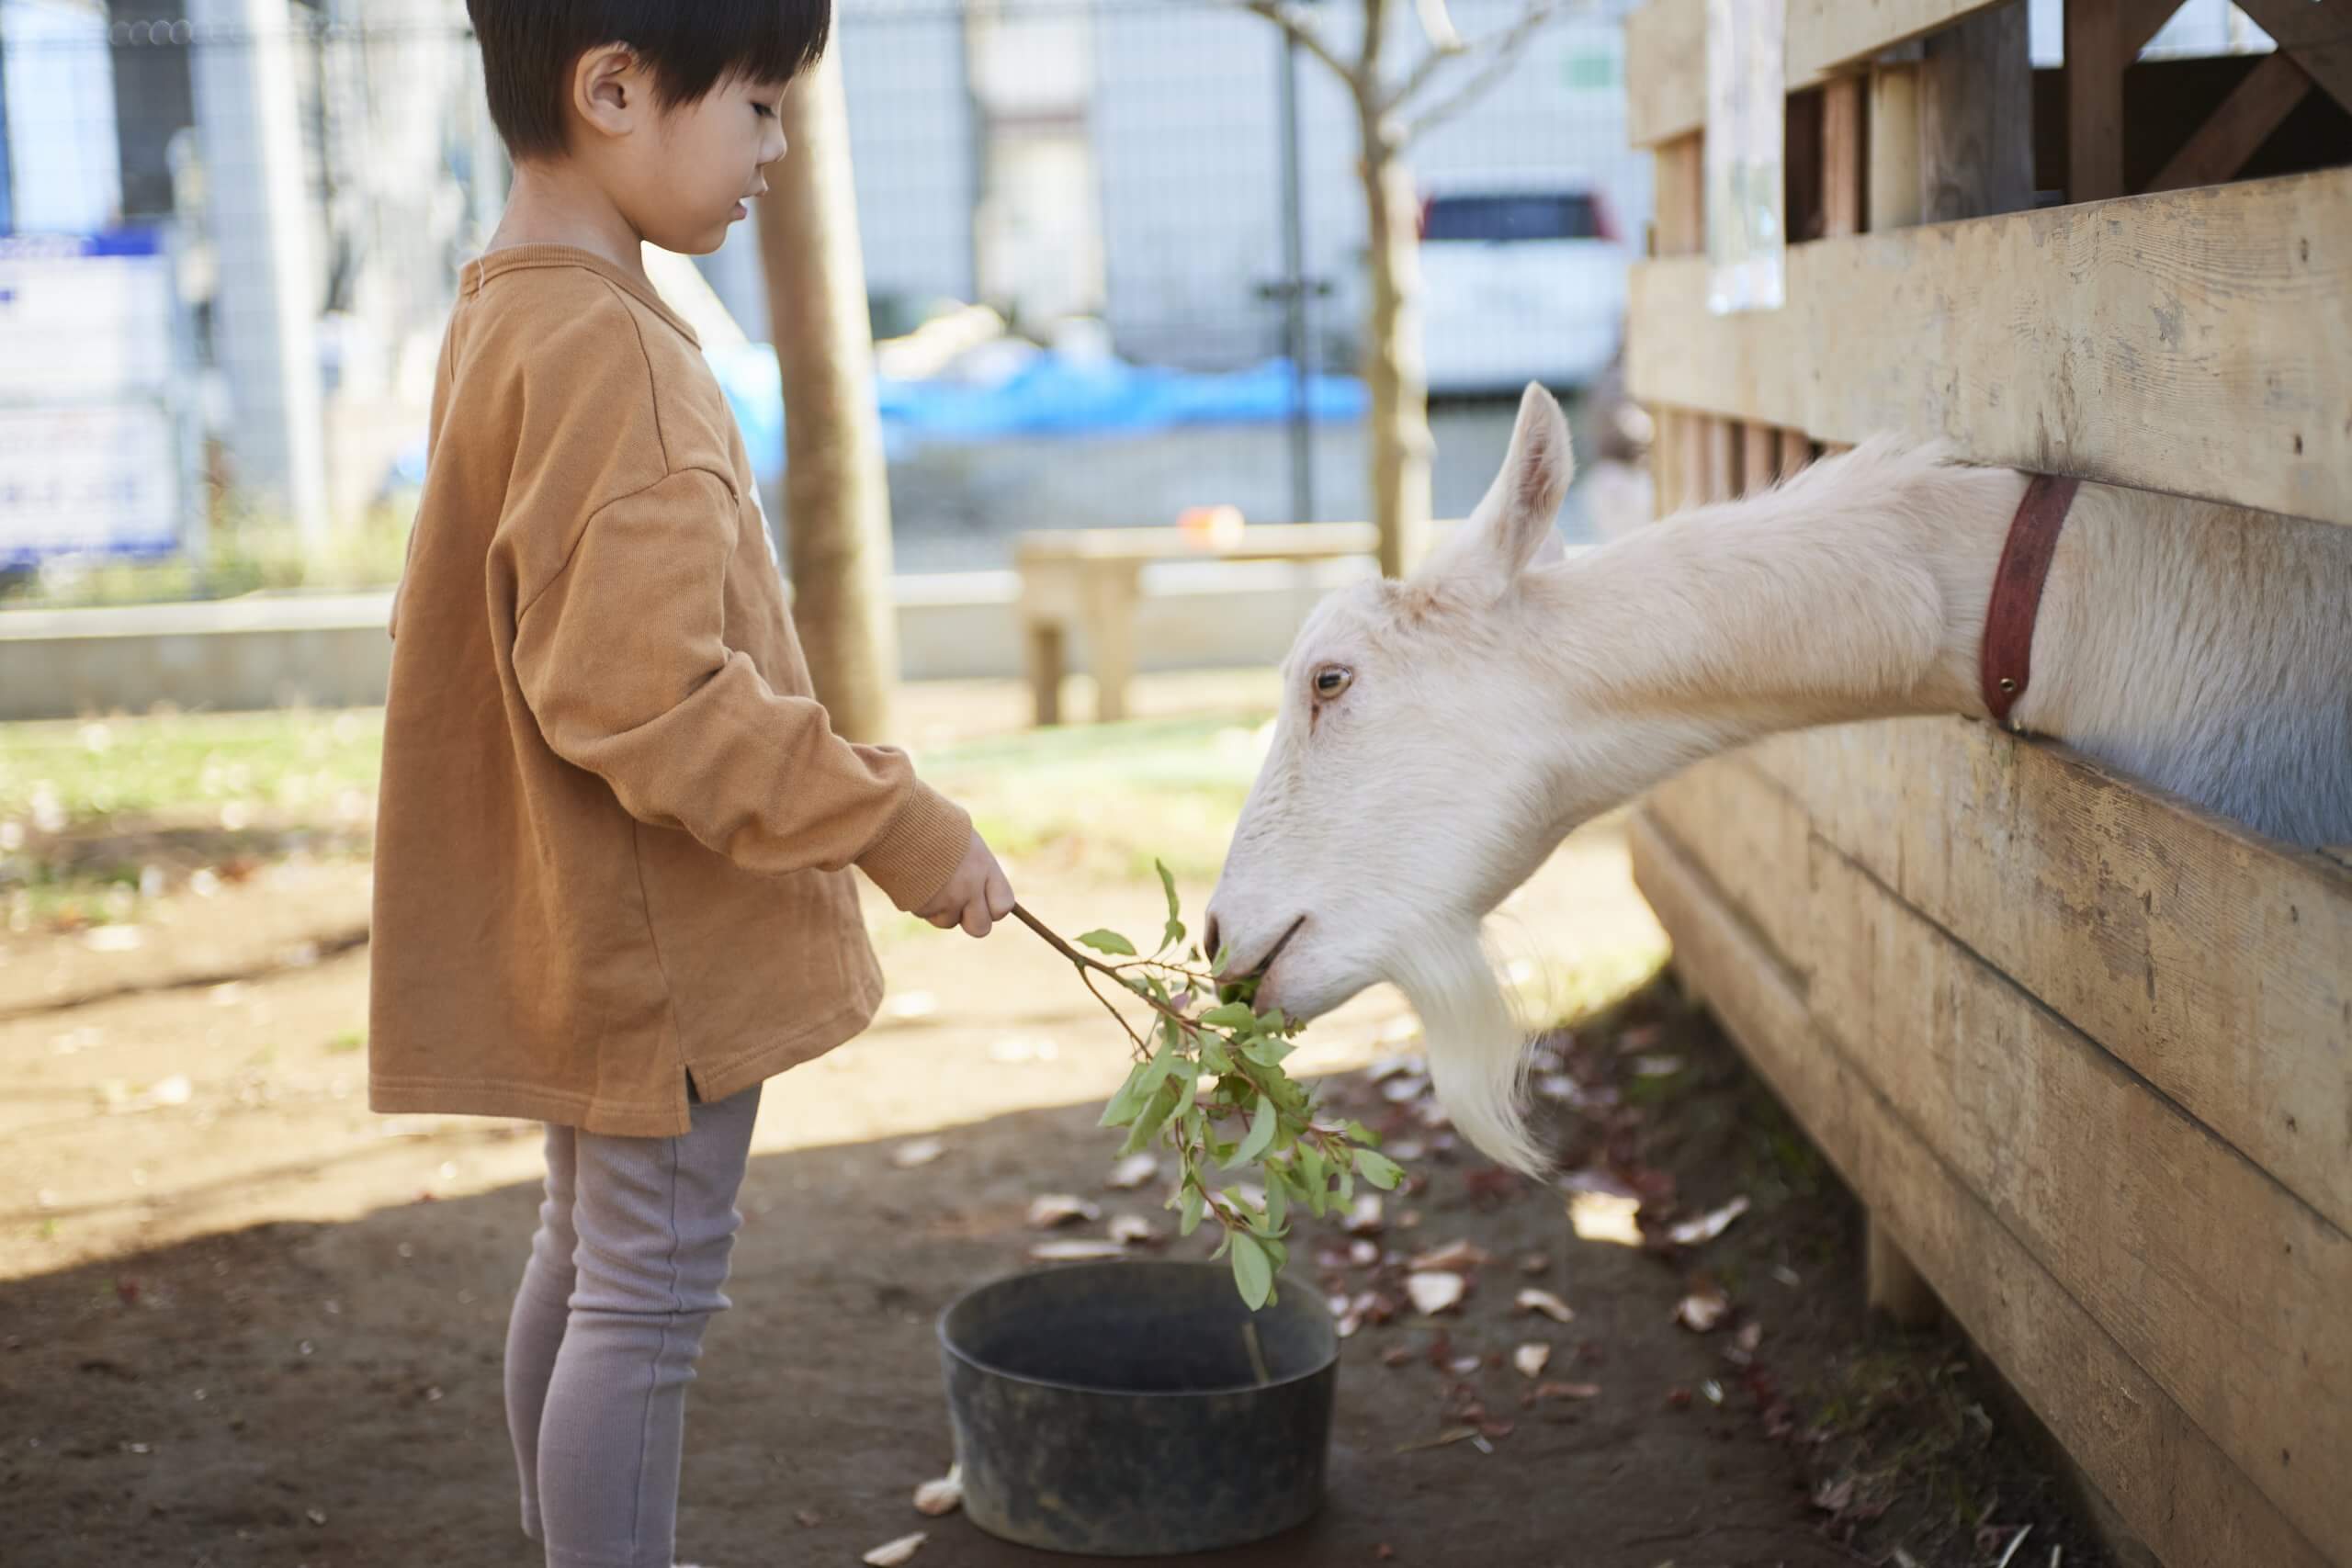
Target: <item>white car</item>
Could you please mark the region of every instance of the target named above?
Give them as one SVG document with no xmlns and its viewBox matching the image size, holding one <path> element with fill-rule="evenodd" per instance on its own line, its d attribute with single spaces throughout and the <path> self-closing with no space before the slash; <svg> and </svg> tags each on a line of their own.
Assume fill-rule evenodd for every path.
<svg viewBox="0 0 2352 1568">
<path fill-rule="evenodd" d="M 1582 389 L 1596 381 L 1612 362 L 1623 340 L 1631 257 L 1600 194 L 1582 186 L 1442 191 L 1423 203 L 1421 259 L 1425 356 L 1430 389 L 1438 393 L 1515 392 L 1532 379 L 1555 389 Z"/>
</svg>

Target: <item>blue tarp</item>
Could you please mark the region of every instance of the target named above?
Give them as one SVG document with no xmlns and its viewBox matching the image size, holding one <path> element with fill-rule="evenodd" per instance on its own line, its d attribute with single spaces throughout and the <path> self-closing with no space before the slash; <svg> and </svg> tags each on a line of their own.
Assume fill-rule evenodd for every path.
<svg viewBox="0 0 2352 1568">
<path fill-rule="evenodd" d="M 1293 378 L 1288 361 L 1277 359 L 1238 372 L 1206 374 L 1135 366 L 1113 359 L 1077 361 L 1043 350 L 1007 377 L 984 386 L 952 382 L 878 380 L 877 397 L 888 456 L 900 458 L 931 443 L 980 443 L 1014 436 L 1142 434 L 1185 424 L 1249 423 L 1286 420 L 1293 407 Z M 741 425 L 762 481 L 773 481 L 782 470 L 783 413 L 779 371 L 772 349 L 762 344 L 707 355 Z M 1307 381 L 1307 412 L 1317 420 L 1351 421 L 1363 416 L 1369 400 L 1361 382 L 1351 378 L 1316 375 Z"/>
<path fill-rule="evenodd" d="M 1256 423 L 1285 420 L 1293 410 L 1291 365 L 1282 358 L 1230 373 L 1195 373 L 1104 360 L 1079 361 L 1042 350 L 1010 375 L 990 384 L 879 379 L 876 392 L 888 456 L 899 459 L 931 444 L 976 444 L 1016 436 L 1143 434 L 1185 424 Z M 779 369 L 772 347 L 756 344 L 706 353 L 743 434 L 759 480 L 774 484 L 782 475 L 784 450 L 784 416 Z M 1321 375 L 1307 380 L 1309 417 L 1321 421 L 1354 421 L 1366 412 L 1369 395 L 1354 378 Z M 393 482 L 419 484 L 423 477 L 423 443 L 401 454 Z"/>
</svg>

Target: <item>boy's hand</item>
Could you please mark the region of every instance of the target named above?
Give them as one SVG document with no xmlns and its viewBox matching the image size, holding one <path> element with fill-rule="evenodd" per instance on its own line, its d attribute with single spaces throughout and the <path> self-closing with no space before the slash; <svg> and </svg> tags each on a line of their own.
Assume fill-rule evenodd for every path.
<svg viewBox="0 0 2352 1568">
<path fill-rule="evenodd" d="M 939 929 L 947 930 L 959 926 L 975 938 L 987 937 L 995 922 L 1010 917 L 1016 899 L 1001 867 L 978 833 L 974 831 L 960 866 L 929 905 L 912 911 Z"/>
</svg>

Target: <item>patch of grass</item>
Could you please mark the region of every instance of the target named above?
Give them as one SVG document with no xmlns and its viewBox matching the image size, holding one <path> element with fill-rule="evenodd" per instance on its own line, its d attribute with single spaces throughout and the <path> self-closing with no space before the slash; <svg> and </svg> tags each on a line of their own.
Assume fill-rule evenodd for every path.
<svg viewBox="0 0 2352 1568">
<path fill-rule="evenodd" d="M 171 820 L 207 818 L 238 828 L 245 818 L 264 814 L 329 819 L 347 791 L 372 795 L 380 759 L 383 716 L 378 711 L 356 710 L 334 713 L 292 712 L 242 715 L 165 715 L 82 723 L 31 723 L 0 726 L 0 824 L 47 834 L 130 818 Z"/>
<path fill-rule="evenodd" d="M 1001 855 L 1023 859 L 1057 857 L 1073 868 L 1111 878 L 1150 878 L 1154 859 L 1164 860 L 1181 879 L 1204 880 L 1215 874 L 1258 767 L 1255 736 L 1262 715 L 1063 728 L 969 741 L 920 758 L 925 779 L 970 809 L 982 834 Z"/>
<path fill-rule="evenodd" d="M 326 1052 L 331 1055 L 348 1055 L 362 1051 L 366 1047 L 368 1036 L 363 1031 L 350 1031 L 334 1037 L 325 1045 Z"/>
</svg>

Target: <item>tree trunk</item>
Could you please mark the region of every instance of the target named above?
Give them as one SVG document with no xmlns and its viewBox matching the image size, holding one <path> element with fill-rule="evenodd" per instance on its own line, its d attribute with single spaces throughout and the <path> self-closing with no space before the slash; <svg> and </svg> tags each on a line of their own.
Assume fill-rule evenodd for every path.
<svg viewBox="0 0 2352 1568">
<path fill-rule="evenodd" d="M 788 153 L 770 173 L 772 193 L 758 203 L 761 243 L 786 419 L 786 542 L 795 617 L 817 692 L 838 733 L 868 743 L 888 739 L 898 661 L 894 611 L 889 600 L 891 538 L 887 475 L 874 386 L 871 328 L 851 167 L 838 37 L 823 60 L 792 85 L 783 109 Z"/>
<path fill-rule="evenodd" d="M 1410 172 L 1391 146 L 1390 130 L 1377 115 L 1363 115 L 1363 173 L 1367 204 L 1371 289 L 1364 369 L 1372 403 L 1370 438 L 1374 522 L 1379 529 L 1379 567 L 1387 577 L 1405 577 L 1418 565 L 1427 550 L 1432 505 L 1430 467 L 1433 441 L 1430 431 L 1419 308 L 1419 212 Z"/>
</svg>

